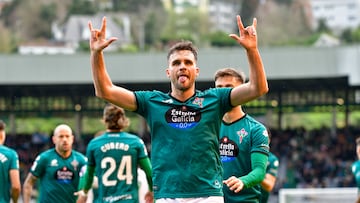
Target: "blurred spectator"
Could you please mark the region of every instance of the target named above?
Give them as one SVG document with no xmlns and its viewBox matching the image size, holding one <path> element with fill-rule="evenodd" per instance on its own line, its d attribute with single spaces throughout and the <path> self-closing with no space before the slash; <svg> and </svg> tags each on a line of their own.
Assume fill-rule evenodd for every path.
<svg viewBox="0 0 360 203">
<path fill-rule="evenodd" d="M 277 193 L 280 188 L 327 187 L 356 187 L 356 185 L 351 170 L 351 165 L 353 161 L 357 159 L 356 154 L 355 138 L 360 136 L 360 127 L 349 127 L 348 130 L 342 129 L 337 129 L 336 136 L 331 136 L 331 128 L 325 128 L 310 130 L 303 128 L 283 129 L 285 130 L 270 129 L 272 134 L 271 145 L 271 150 L 279 159 L 281 164 L 279 168 L 278 178 L 273 193 Z M 31 134 L 19 134 L 17 135 L 8 135 L 6 141 L 6 145 L 16 150 L 19 155 L 21 180 L 24 181 L 24 174 L 26 175 L 32 162 L 40 151 L 39 149 L 31 147 Z M 93 133 L 88 135 L 83 135 L 83 139 L 86 145 L 93 137 Z M 145 142 L 149 146 L 150 139 Z"/>
</svg>

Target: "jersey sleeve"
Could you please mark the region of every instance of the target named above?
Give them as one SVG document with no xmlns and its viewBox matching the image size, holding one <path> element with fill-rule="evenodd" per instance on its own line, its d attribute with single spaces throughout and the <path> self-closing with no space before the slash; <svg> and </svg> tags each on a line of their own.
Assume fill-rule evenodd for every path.
<svg viewBox="0 0 360 203">
<path fill-rule="evenodd" d="M 137 105 L 137 108 L 135 112 L 145 117 L 146 117 L 147 112 L 146 109 L 147 109 L 146 104 L 149 102 L 145 102 L 149 100 L 149 91 L 136 91 L 134 92 L 135 96 Z"/>
<path fill-rule="evenodd" d="M 269 161 L 270 163 L 268 167 L 267 172 L 268 173 L 274 176 L 275 177 L 277 177 L 278 174 L 279 162 L 278 158 L 275 155 L 271 154 L 273 155 L 269 156 Z"/>
<path fill-rule="evenodd" d="M 87 147 L 86 154 L 87 161 L 87 165 L 91 166 L 95 166 L 95 161 L 93 145 L 93 140 L 91 140 Z"/>
<path fill-rule="evenodd" d="M 31 168 L 30 171 L 34 176 L 39 177 L 43 176 L 44 173 L 46 168 L 46 164 L 47 162 L 45 157 L 41 154 L 39 155 L 38 155 L 33 163 Z"/>
<path fill-rule="evenodd" d="M 269 145 L 268 132 L 265 127 L 265 126 L 260 123 L 250 129 L 252 129 L 253 138 L 252 143 L 253 141 L 253 146 L 251 150 L 251 152 L 259 152 L 269 155 Z"/>
<path fill-rule="evenodd" d="M 19 160 L 18 155 L 15 150 L 12 150 L 11 152 L 12 156 L 11 154 L 12 157 L 10 165 L 10 169 L 19 169 Z"/>
<path fill-rule="evenodd" d="M 223 108 L 219 108 L 223 111 L 221 113 L 222 115 L 224 114 L 233 108 L 233 106 L 231 104 L 231 94 L 232 88 L 212 88 L 207 91 L 211 91 L 215 93 L 219 99 L 220 106 Z"/>
<path fill-rule="evenodd" d="M 142 139 L 138 138 L 139 140 L 139 151 L 138 155 L 139 153 L 138 157 L 139 156 L 138 158 L 140 159 L 148 157 L 148 154 L 145 144 Z"/>
</svg>

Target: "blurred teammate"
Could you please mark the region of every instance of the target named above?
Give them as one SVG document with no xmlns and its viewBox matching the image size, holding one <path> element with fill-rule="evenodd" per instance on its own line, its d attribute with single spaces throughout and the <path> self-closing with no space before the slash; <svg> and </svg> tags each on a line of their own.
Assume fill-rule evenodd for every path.
<svg viewBox="0 0 360 203">
<path fill-rule="evenodd" d="M 225 185 L 223 189 L 224 195 L 224 199 L 226 203 L 236 203 L 240 202 L 245 203 L 258 203 L 260 200 L 260 182 L 264 179 L 265 175 L 266 164 L 268 160 L 269 147 L 268 134 L 265 126 L 251 117 L 243 111 L 241 106 L 239 105 L 233 108 L 223 116 L 219 137 L 220 137 L 220 153 L 223 164 L 224 172 L 224 183 Z M 235 88 L 244 85 L 245 81 L 245 76 L 241 73 L 232 68 L 219 69 L 215 74 L 215 86 L 218 88 Z"/>
<path fill-rule="evenodd" d="M 55 147 L 39 154 L 36 158 L 24 183 L 23 190 L 23 195 L 24 203 L 28 203 L 31 201 L 32 191 L 35 184 L 38 180 L 40 181 L 38 202 L 45 203 L 72 203 L 76 202 L 76 197 L 74 194 L 77 190 L 79 182 L 79 174 L 81 169 L 86 163 L 86 157 L 80 153 L 72 149 L 74 138 L 71 128 L 65 124 L 61 124 L 56 127 L 53 134 L 52 140 L 55 145 Z"/>
<path fill-rule="evenodd" d="M 279 163 L 279 161 L 277 157 L 271 152 L 269 152 L 269 156 L 267 164 L 266 172 L 264 180 L 261 183 L 261 199 L 260 203 L 267 203 L 269 198 L 269 196 L 275 185 L 278 173 Z M 271 133 L 269 129 L 268 130 L 269 139 L 269 143 L 270 145 L 271 137 Z"/>
<path fill-rule="evenodd" d="M 232 89 L 211 89 L 204 91 L 197 91 L 195 87 L 195 81 L 199 74 L 199 68 L 197 64 L 197 51 L 191 42 L 185 41 L 179 42 L 172 46 L 168 52 L 166 74 L 171 83 L 171 91 L 167 93 L 156 91 L 133 91 L 114 85 L 106 69 L 103 50 L 117 39 L 113 37 L 106 40 L 106 18 L 104 17 L 100 29 L 94 29 L 89 21 L 89 26 L 91 34 L 90 41 L 90 54 L 93 79 L 96 95 L 118 106 L 142 115 L 146 120 L 150 128 L 151 140 L 151 160 L 153 171 L 154 195 L 157 203 L 172 202 L 223 202 L 222 183 L 222 167 L 218 148 L 219 144 L 218 136 L 222 115 L 233 107 L 252 100 L 268 92 L 267 80 L 257 45 L 256 19 L 253 20 L 253 24 L 245 28 L 242 23 L 240 16 L 236 16 L 240 35 L 233 34 L 229 35 L 246 49 L 247 57 L 250 67 L 251 76 L 249 82 L 242 86 Z"/>
<path fill-rule="evenodd" d="M 359 136 L 356 140 L 356 153 L 357 159 L 352 165 L 352 172 L 354 176 L 357 188 L 358 188 L 358 197 L 357 202 L 360 203 L 360 138 Z"/>
<path fill-rule="evenodd" d="M 96 199 L 98 198 L 98 179 L 95 175 L 94 177 L 93 179 L 93 183 L 87 194 L 86 203 L 91 203 Z M 79 187 L 77 188 L 82 188 L 84 187 L 85 177 L 86 167 L 87 169 L 86 164 L 81 170 L 80 174 L 80 178 Z M 95 138 L 103 134 L 106 131 L 102 130 L 95 133 L 93 138 Z"/>
<path fill-rule="evenodd" d="M 148 192 L 145 197 L 148 203 L 153 202 L 151 174 L 152 173 L 150 160 L 143 142 L 138 136 L 123 131 L 129 124 L 129 119 L 127 118 L 123 109 L 109 103 L 104 109 L 103 119 L 106 127 L 106 133 L 91 140 L 88 145 L 86 154 L 88 162 L 85 174 L 85 181 L 81 191 L 77 193 L 79 196 L 78 203 L 86 201 L 86 194 L 92 186 L 94 174 L 98 179 L 98 198 L 93 201 L 101 203 L 114 202 L 129 202 L 138 203 L 138 166 L 144 170 L 147 180 L 149 183 Z"/>
<path fill-rule="evenodd" d="M 5 133 L 6 124 L 0 119 L 0 202 L 8 203 L 11 199 L 13 203 L 17 203 L 20 195 L 21 187 L 19 171 L 19 162 L 18 155 L 16 151 L 8 147 L 4 146 L 6 138 L 6 131 Z"/>
</svg>

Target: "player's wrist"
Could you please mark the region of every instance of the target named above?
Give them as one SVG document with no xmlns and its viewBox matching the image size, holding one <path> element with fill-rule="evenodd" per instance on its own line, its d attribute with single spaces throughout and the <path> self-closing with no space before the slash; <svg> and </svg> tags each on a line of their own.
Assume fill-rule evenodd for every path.
<svg viewBox="0 0 360 203">
<path fill-rule="evenodd" d="M 87 192 L 89 191 L 80 190 L 78 193 L 79 196 L 86 197 L 88 196 Z"/>
</svg>

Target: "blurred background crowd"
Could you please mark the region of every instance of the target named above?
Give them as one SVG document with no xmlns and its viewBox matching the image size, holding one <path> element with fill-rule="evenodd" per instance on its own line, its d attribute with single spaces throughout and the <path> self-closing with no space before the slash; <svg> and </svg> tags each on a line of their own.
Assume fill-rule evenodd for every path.
<svg viewBox="0 0 360 203">
<path fill-rule="evenodd" d="M 360 136 L 360 128 L 350 127 L 347 129 L 338 129 L 334 135 L 329 128 L 324 128 L 313 130 L 307 130 L 304 128 L 298 128 L 282 130 L 270 129 L 272 134 L 271 151 L 279 157 L 280 162 L 279 173 L 274 193 L 276 194 L 280 188 L 312 188 L 335 187 L 355 187 L 355 181 L 351 171 L 351 165 L 356 159 L 356 150 L 355 139 Z M 35 133 L 32 135 L 24 134 L 7 136 L 6 145 L 13 148 L 18 152 L 19 156 L 21 171 L 21 180 L 23 181 L 37 154 L 53 145 L 49 135 Z M 88 142 L 92 139 L 93 135 L 84 135 L 81 144 L 78 142 L 73 146 L 83 153 Z M 150 142 L 149 135 L 140 136 L 149 147 Z"/>
</svg>

